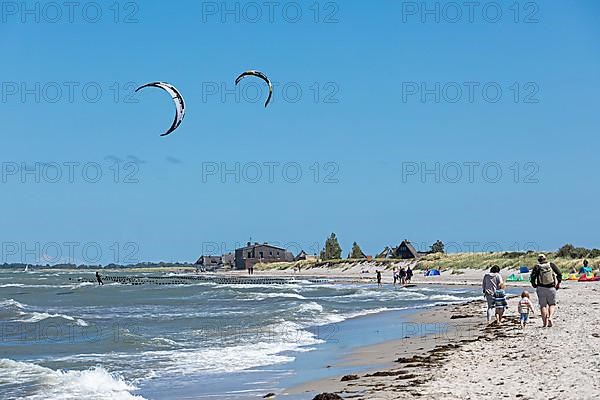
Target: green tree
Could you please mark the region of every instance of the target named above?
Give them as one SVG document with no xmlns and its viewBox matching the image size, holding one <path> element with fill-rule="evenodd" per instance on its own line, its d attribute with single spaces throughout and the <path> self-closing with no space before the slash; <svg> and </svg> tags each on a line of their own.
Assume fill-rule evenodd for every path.
<svg viewBox="0 0 600 400">
<path fill-rule="evenodd" d="M 431 252 L 436 253 L 444 253 L 444 245 L 442 241 L 438 240 L 431 246 Z"/>
<path fill-rule="evenodd" d="M 591 250 L 581 247 L 575 247 L 571 244 L 566 244 L 559 249 L 557 253 L 557 257 L 570 258 L 582 258 L 589 257 L 593 254 L 597 254 L 597 251 Z"/>
<path fill-rule="evenodd" d="M 354 242 L 350 253 L 348 258 L 351 259 L 360 259 L 365 258 L 365 256 L 360 247 L 356 242 Z"/>
<path fill-rule="evenodd" d="M 566 244 L 560 248 L 557 253 L 557 257 L 570 258 L 571 258 L 572 252 L 573 254 L 574 246 L 571 244 Z"/>
<path fill-rule="evenodd" d="M 342 250 L 336 236 L 333 232 L 327 240 L 326 240 L 324 249 L 321 252 L 321 258 L 324 260 L 333 260 L 342 258 Z"/>
</svg>

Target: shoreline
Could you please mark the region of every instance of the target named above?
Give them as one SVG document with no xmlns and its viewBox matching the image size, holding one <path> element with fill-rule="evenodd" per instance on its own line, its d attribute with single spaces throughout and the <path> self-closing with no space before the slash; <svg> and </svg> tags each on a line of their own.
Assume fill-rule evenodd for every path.
<svg viewBox="0 0 600 400">
<path fill-rule="evenodd" d="M 284 397 L 289 396 L 301 398 L 310 398 L 319 393 L 336 393 L 345 398 L 361 398 L 358 396 L 368 396 L 373 386 L 379 385 L 380 380 L 386 381 L 391 378 L 413 379 L 415 374 L 411 372 L 404 374 L 399 373 L 397 360 L 401 358 L 419 360 L 427 360 L 429 356 L 439 354 L 441 349 L 452 348 L 454 342 L 470 337 L 475 333 L 482 317 L 483 300 L 471 300 L 463 304 L 437 305 L 425 308 L 421 311 L 416 308 L 401 324 L 398 338 L 371 345 L 360 346 L 338 360 L 333 366 L 354 367 L 362 372 L 347 375 L 321 379 L 290 387 L 285 390 Z"/>
<path fill-rule="evenodd" d="M 525 330 L 519 329 L 515 298 L 510 298 L 505 323 L 499 326 L 487 325 L 483 311 L 483 302 L 475 300 L 461 305 L 439 306 L 415 316 L 414 323 L 423 326 L 428 323 L 445 323 L 451 328 L 441 335 L 430 335 L 419 338 L 401 338 L 358 349 L 350 357 L 372 365 L 367 371 L 344 377 L 318 380 L 287 389 L 285 393 L 310 399 L 314 393 L 335 393 L 345 399 L 370 400 L 425 399 L 451 399 L 478 398 L 492 396 L 528 399 L 542 398 L 591 399 L 600 397 L 600 388 L 591 388 L 590 380 L 599 373 L 600 317 L 592 309 L 600 304 L 600 285 L 592 283 L 573 285 L 567 284 L 560 291 L 554 328 L 542 328 L 534 289 L 529 289 L 535 309 Z M 581 385 L 582 378 L 588 383 Z M 582 312 L 587 320 L 581 319 Z M 583 306 L 585 311 L 578 312 Z M 582 354 L 581 347 L 586 349 Z"/>
</svg>

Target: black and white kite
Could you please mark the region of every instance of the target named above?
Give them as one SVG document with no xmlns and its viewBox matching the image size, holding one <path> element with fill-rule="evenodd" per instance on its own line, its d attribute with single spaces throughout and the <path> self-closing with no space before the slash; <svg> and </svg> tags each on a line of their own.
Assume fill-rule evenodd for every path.
<svg viewBox="0 0 600 400">
<path fill-rule="evenodd" d="M 263 73 L 259 71 L 254 70 L 244 71 L 241 75 L 240 74 L 237 78 L 235 82 L 236 86 L 238 85 L 240 81 L 246 77 L 250 76 L 254 76 L 259 78 L 263 80 L 268 84 L 269 88 L 269 95 L 267 99 L 265 104 L 265 108 L 267 107 L 271 100 L 273 93 L 273 87 L 271 82 L 267 76 Z"/>
<path fill-rule="evenodd" d="M 147 87 L 154 87 L 159 88 L 164 90 L 171 95 L 176 107 L 176 112 L 174 120 L 170 128 L 164 133 L 159 136 L 166 136 L 170 134 L 178 128 L 181 124 L 185 116 L 185 102 L 183 97 L 179 91 L 175 87 L 170 84 L 163 82 L 153 82 L 144 85 L 136 89 L 136 93 L 137 92 Z"/>
</svg>

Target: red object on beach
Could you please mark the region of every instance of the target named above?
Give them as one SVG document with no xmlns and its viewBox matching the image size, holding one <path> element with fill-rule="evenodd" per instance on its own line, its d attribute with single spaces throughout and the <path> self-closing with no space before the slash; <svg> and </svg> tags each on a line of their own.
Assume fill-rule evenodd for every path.
<svg viewBox="0 0 600 400">
<path fill-rule="evenodd" d="M 578 280 L 578 281 L 583 282 L 600 281 L 600 276 L 596 276 L 592 277 L 591 278 L 586 275 L 582 275 Z"/>
</svg>

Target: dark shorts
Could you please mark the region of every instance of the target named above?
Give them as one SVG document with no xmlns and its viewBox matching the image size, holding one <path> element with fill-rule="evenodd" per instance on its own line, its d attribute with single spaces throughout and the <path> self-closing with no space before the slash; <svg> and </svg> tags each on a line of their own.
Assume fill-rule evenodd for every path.
<svg viewBox="0 0 600 400">
<path fill-rule="evenodd" d="M 493 295 L 484 294 L 487 302 L 488 308 L 495 308 L 495 301 Z"/>
<path fill-rule="evenodd" d="M 536 290 L 540 307 L 552 306 L 556 305 L 557 291 L 554 287 L 551 288 L 539 287 Z"/>
</svg>

